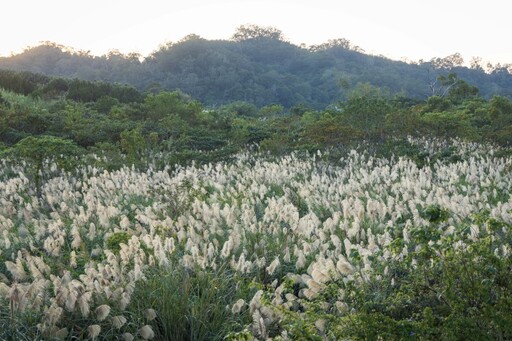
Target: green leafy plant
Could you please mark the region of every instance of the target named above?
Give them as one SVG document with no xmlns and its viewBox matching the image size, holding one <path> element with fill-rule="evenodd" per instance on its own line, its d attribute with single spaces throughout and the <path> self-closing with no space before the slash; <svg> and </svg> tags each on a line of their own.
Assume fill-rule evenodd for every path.
<svg viewBox="0 0 512 341">
<path fill-rule="evenodd" d="M 121 249 L 120 245 L 123 244 L 127 244 L 131 237 L 132 236 L 125 232 L 116 232 L 108 237 L 106 241 L 106 245 L 108 249 L 112 251 L 114 254 L 119 253 L 120 249 Z"/>
</svg>

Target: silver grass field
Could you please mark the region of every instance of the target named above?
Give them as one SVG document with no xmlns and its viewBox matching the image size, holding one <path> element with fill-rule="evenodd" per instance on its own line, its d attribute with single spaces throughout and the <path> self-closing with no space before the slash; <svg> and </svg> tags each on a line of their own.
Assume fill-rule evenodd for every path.
<svg viewBox="0 0 512 341">
<path fill-rule="evenodd" d="M 359 286 L 372 279 L 395 285 L 398 280 L 389 271 L 387 265 L 421 251 L 422 246 L 415 245 L 411 230 L 432 226 L 424 212 L 428 207 L 440 207 L 447 217 L 439 226 L 439 237 L 432 245 L 454 237 L 453 250 L 465 250 L 473 242 L 502 233 L 512 224 L 512 158 L 499 156 L 497 147 L 466 142 L 410 139 L 411 143 L 432 155 L 448 144 L 457 151 L 457 162 L 437 161 L 421 169 L 413 160 L 403 157 L 378 158 L 362 150 L 353 150 L 334 160 L 327 151 L 306 155 L 293 153 L 279 158 L 260 153 L 241 153 L 233 161 L 178 167 L 158 167 L 150 162 L 142 171 L 129 166 L 111 172 L 86 163 L 74 172 L 64 172 L 51 162 L 46 166 L 40 198 L 36 194 L 25 164 L 9 160 L 0 160 L 0 329 L 8 331 L 13 339 L 135 339 L 152 339 L 161 334 L 172 340 L 172 325 L 165 327 L 166 317 L 173 312 L 160 310 L 168 293 L 156 300 L 144 299 L 139 290 L 155 286 L 155 275 L 165 283 L 166 273 L 181 277 L 178 286 L 195 276 L 222 274 L 232 285 L 217 303 L 219 314 L 208 318 L 231 322 L 233 330 L 225 335 L 203 334 L 196 338 L 292 339 L 285 325 L 288 312 L 307 318 L 313 316 L 312 333 L 329 340 L 331 324 L 321 315 L 342 316 L 355 312 L 343 286 Z M 493 219 L 505 223 L 501 231 L 473 223 L 470 217 L 485 211 Z M 503 259 L 511 259 L 510 244 L 493 245 L 492 253 Z M 214 289 L 216 281 L 211 277 L 200 290 Z M 391 250 L 398 235 L 402 244 Z"/>
</svg>

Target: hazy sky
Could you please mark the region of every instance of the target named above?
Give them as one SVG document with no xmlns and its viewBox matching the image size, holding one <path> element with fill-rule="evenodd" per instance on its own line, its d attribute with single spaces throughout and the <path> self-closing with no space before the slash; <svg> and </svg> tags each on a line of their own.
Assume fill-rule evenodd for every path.
<svg viewBox="0 0 512 341">
<path fill-rule="evenodd" d="M 208 39 L 228 39 L 239 25 L 254 24 L 265 26 L 273 26 L 283 31 L 285 37 L 293 43 L 318 44 L 334 38 L 345 38 L 369 52 L 397 59 L 404 57 L 414 60 L 446 56 L 459 51 L 468 61 L 473 55 L 497 63 L 512 63 L 512 46 L 511 42 L 512 26 L 512 2 L 508 0 L 465 1 L 459 0 L 296 0 L 189 0 L 177 1 L 144 0 L 3 0 L 1 4 L 0 32 L 0 55 L 5 56 L 44 41 L 51 41 L 98 55 L 117 49 L 124 53 L 137 52 L 146 55 L 157 49 L 160 44 L 171 41 L 177 41 L 189 34 L 194 33 Z"/>
</svg>

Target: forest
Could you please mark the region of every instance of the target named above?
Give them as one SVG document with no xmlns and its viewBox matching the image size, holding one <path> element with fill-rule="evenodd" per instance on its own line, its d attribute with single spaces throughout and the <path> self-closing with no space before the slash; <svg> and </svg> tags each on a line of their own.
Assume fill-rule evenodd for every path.
<svg viewBox="0 0 512 341">
<path fill-rule="evenodd" d="M 482 97 L 478 88 L 451 72 L 436 79 L 434 95 L 423 100 L 410 98 L 367 83 L 359 83 L 352 87 L 346 87 L 346 98 L 334 102 L 319 111 L 301 102 L 289 108 L 276 103 L 259 107 L 247 101 L 237 101 L 214 107 L 208 106 L 180 90 L 152 92 L 142 92 L 131 85 L 55 77 L 23 71 L 0 70 L 0 142 L 3 149 L 10 149 L 26 137 L 43 138 L 47 136 L 68 140 L 83 150 L 89 149 L 126 154 L 135 164 L 147 148 L 175 152 L 175 157 L 189 160 L 197 158 L 208 160 L 210 153 L 228 156 L 254 144 L 264 150 L 280 153 L 301 150 L 313 151 L 319 148 L 334 147 L 368 141 L 384 143 L 391 137 L 400 138 L 430 136 L 442 138 L 461 138 L 472 141 L 488 141 L 507 147 L 511 143 L 512 121 L 512 101 L 509 97 L 496 95 L 488 99 Z"/>
<path fill-rule="evenodd" d="M 114 50 L 103 56 L 94 56 L 85 51 L 77 50 L 49 42 L 30 48 L 17 55 L 0 58 L 0 69 L 35 72 L 51 76 L 96 81 L 114 82 L 131 85 L 143 92 L 152 92 L 181 90 L 211 108 L 237 101 L 249 102 L 259 107 L 276 103 L 288 109 L 297 104 L 304 104 L 316 109 L 322 109 L 336 101 L 346 99 L 348 87 L 353 87 L 360 83 L 368 83 L 380 88 L 387 88 L 392 95 L 399 94 L 407 98 L 422 99 L 438 94 L 436 83 L 438 77 L 453 72 L 470 84 L 479 88 L 481 96 L 488 99 L 495 95 L 512 97 L 512 65 L 486 63 L 476 56 L 466 62 L 459 53 L 424 61 L 408 62 L 396 61 L 380 56 L 366 54 L 363 49 L 344 38 L 334 39 L 320 45 L 308 46 L 298 46 L 286 41 L 281 31 L 275 28 L 248 25 L 239 27 L 229 40 L 207 40 L 192 34 L 177 42 L 168 42 L 146 57 L 133 53 L 126 55 Z"/>
<path fill-rule="evenodd" d="M 366 55 L 362 49 L 342 39 L 306 49 L 286 42 L 278 29 L 242 25 L 229 41 L 208 41 L 194 35 L 160 48 L 149 57 L 116 55 L 96 57 L 48 43 L 0 61 L 0 340 L 512 340 L 512 84 L 509 66 L 481 66 L 475 59 L 471 68 L 463 67 L 459 55 L 412 64 Z"/>
</svg>

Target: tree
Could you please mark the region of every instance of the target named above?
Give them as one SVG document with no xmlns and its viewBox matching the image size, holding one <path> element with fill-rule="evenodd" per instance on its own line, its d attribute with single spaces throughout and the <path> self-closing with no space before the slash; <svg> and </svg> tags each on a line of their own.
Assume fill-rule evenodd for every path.
<svg viewBox="0 0 512 341">
<path fill-rule="evenodd" d="M 342 116 L 345 123 L 363 132 L 365 137 L 368 138 L 378 132 L 382 136 L 386 116 L 392 109 L 390 102 L 384 91 L 367 83 L 360 84 L 349 94 L 347 100 L 342 105 Z"/>
<path fill-rule="evenodd" d="M 237 28 L 234 34 L 231 39 L 238 42 L 247 40 L 256 39 L 272 39 L 279 40 L 283 41 L 284 40 L 283 36 L 282 31 L 276 28 L 272 27 L 264 27 L 252 24 L 250 25 L 242 25 Z"/>
<path fill-rule="evenodd" d="M 451 73 L 447 76 L 443 76 L 439 75 L 433 79 L 430 69 L 428 70 L 429 76 L 429 83 L 430 95 L 433 96 L 444 97 L 449 90 L 450 87 L 454 85 L 454 82 L 457 77 L 455 73 Z M 451 81 L 451 86 L 450 84 Z"/>
<path fill-rule="evenodd" d="M 182 43 L 191 41 L 195 41 L 200 40 L 205 41 L 205 39 L 200 36 L 196 34 L 190 34 L 181 39 L 178 43 Z"/>
<path fill-rule="evenodd" d="M 423 113 L 432 112 L 441 112 L 449 110 L 452 105 L 452 104 L 447 98 L 435 95 L 430 97 L 429 97 L 426 104 L 423 109 Z"/>
<path fill-rule="evenodd" d="M 420 118 L 420 121 L 424 129 L 426 134 L 432 134 L 436 136 L 448 138 L 462 137 L 465 138 L 474 138 L 478 137 L 476 130 L 471 124 L 469 116 L 462 112 L 445 112 L 432 112 L 423 114 Z"/>
<path fill-rule="evenodd" d="M 479 89 L 476 87 L 467 83 L 466 81 L 460 79 L 448 90 L 449 98 L 455 103 L 460 103 L 465 100 L 472 98 L 478 95 Z"/>
<path fill-rule="evenodd" d="M 131 130 L 127 130 L 123 131 L 120 135 L 120 140 L 121 148 L 127 155 L 128 161 L 132 164 L 138 164 L 142 153 L 146 148 L 147 144 L 146 140 L 141 132 L 141 126 Z"/>
<path fill-rule="evenodd" d="M 348 125 L 343 125 L 340 120 L 328 113 L 321 114 L 321 115 L 311 112 L 307 112 L 302 116 L 301 123 L 305 126 L 301 137 L 316 147 L 329 146 L 333 146 L 351 141 L 362 137 L 361 131 L 358 130 Z"/>
<path fill-rule="evenodd" d="M 66 170 L 72 169 L 75 165 L 76 161 L 76 157 L 82 153 L 82 149 L 73 142 L 69 140 L 56 137 L 43 135 L 38 137 L 30 136 L 23 139 L 4 152 L 5 155 L 19 159 L 23 159 L 29 164 L 30 176 L 34 182 L 37 195 L 40 198 L 42 182 L 46 173 L 46 168 L 54 161 L 59 168 Z"/>
<path fill-rule="evenodd" d="M 180 91 L 174 91 L 172 92 L 161 92 L 155 95 L 150 94 L 146 97 L 145 104 L 147 111 L 147 118 L 154 121 L 158 121 L 168 116 L 175 114 L 188 123 L 196 122 L 198 113 L 201 111 L 201 104 Z"/>
<path fill-rule="evenodd" d="M 326 43 L 325 43 L 318 45 L 313 45 L 308 49 L 313 52 L 323 51 L 335 48 L 339 48 L 353 51 L 357 52 L 364 53 L 364 49 L 360 48 L 359 46 L 353 45 L 350 41 L 350 40 L 343 38 L 339 38 L 335 39 L 331 39 Z"/>
<path fill-rule="evenodd" d="M 258 111 L 257 107 L 253 104 L 248 102 L 242 101 L 236 101 L 222 107 L 221 110 L 233 113 L 237 116 L 251 117 L 255 117 L 257 115 Z"/>
<path fill-rule="evenodd" d="M 447 69 L 449 70 L 455 67 L 463 65 L 464 61 L 464 60 L 460 53 L 456 53 L 443 58 L 435 58 L 431 59 L 431 63 L 434 68 L 437 69 Z"/>
<path fill-rule="evenodd" d="M 480 71 L 484 71 L 484 68 L 482 62 L 482 58 L 480 57 L 472 57 L 472 59 L 470 61 L 470 65 L 471 69 Z"/>
<path fill-rule="evenodd" d="M 494 96 L 490 102 L 489 115 L 493 126 L 497 128 L 503 128 L 507 126 L 512 125 L 512 101 L 506 97 L 498 96 Z"/>
<path fill-rule="evenodd" d="M 17 72 L 9 70 L 0 70 L 0 87 L 18 94 L 28 95 L 36 91 L 39 85 L 45 84 L 49 81 L 49 77 L 39 74 L 27 72 Z"/>
</svg>

